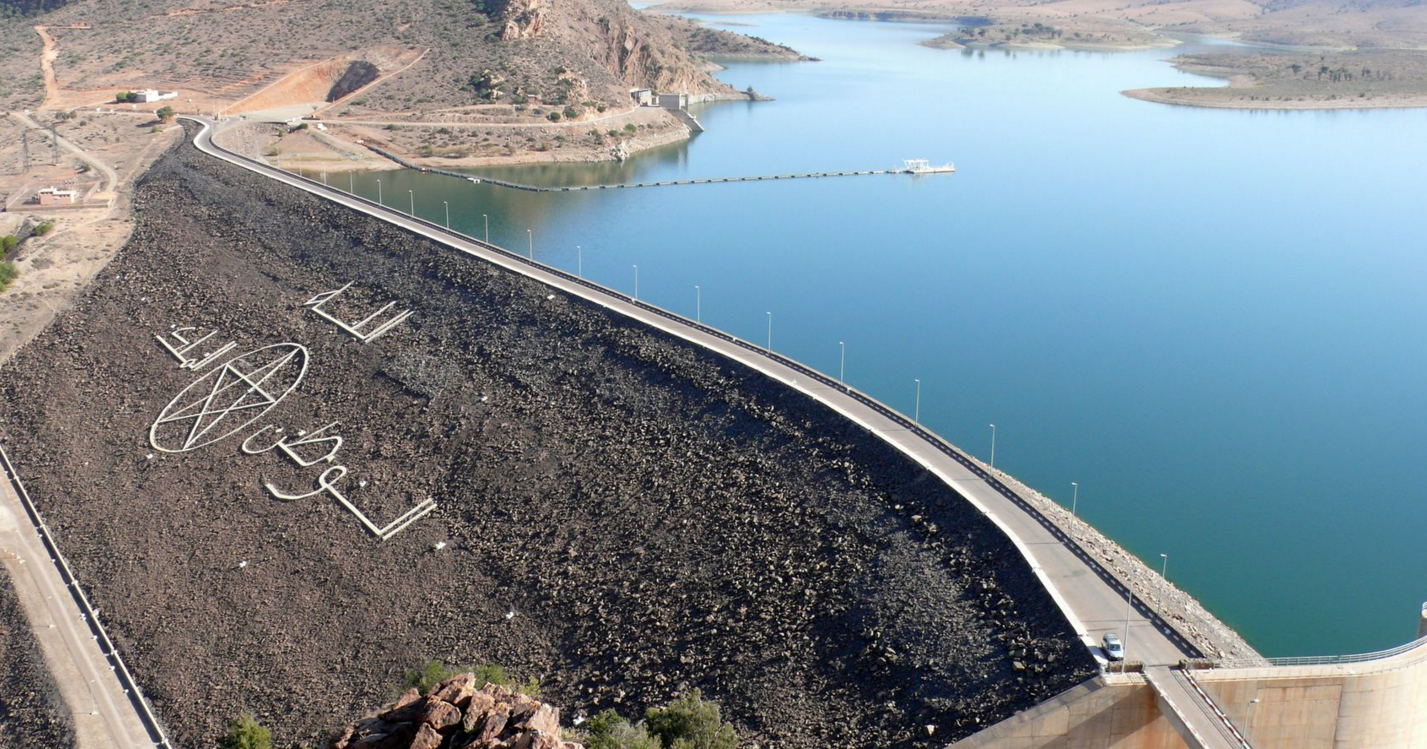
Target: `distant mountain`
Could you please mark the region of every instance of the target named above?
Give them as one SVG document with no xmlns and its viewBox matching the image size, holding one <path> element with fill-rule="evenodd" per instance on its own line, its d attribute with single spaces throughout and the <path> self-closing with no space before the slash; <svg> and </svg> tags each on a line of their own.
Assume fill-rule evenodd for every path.
<svg viewBox="0 0 1427 749">
<path fill-rule="evenodd" d="M 58 86 L 66 91 L 132 87 L 180 88 L 218 97 L 241 98 L 306 65 L 366 60 L 385 75 L 421 59 L 362 95 L 369 108 L 392 111 L 458 106 L 495 101 L 524 101 L 529 95 L 548 102 L 625 101 L 630 86 L 699 93 L 725 89 L 707 73 L 708 63 L 676 42 L 667 22 L 635 11 L 623 0 L 148 0 L 0 0 L 8 14 L 40 14 L 60 49 L 54 63 Z M 8 50 L 0 59 L 0 79 L 29 82 L 11 95 L 24 94 L 26 106 L 44 95 L 39 80 L 39 38 L 27 25 L 7 24 L 0 34 Z"/>
</svg>

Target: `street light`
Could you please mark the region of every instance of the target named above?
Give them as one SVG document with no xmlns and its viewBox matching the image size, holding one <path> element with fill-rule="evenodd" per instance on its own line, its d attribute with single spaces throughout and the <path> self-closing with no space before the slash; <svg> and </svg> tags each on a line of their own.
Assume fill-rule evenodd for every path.
<svg viewBox="0 0 1427 749">
<path fill-rule="evenodd" d="M 349 194 L 355 194 L 354 185 L 354 172 L 349 170 Z"/>
<path fill-rule="evenodd" d="M 577 245 L 577 276 L 582 278 L 582 247 L 579 245 Z"/>
<path fill-rule="evenodd" d="M 695 285 L 696 295 L 696 322 L 701 323 L 701 289 L 699 285 Z"/>
<path fill-rule="evenodd" d="M 378 195 L 378 201 L 379 205 L 384 205 L 382 197 L 382 183 L 381 179 L 377 179 Z"/>
<path fill-rule="evenodd" d="M 1163 601 L 1165 590 L 1167 586 L 1167 554 L 1161 553 L 1160 555 L 1163 561 L 1162 567 L 1161 582 L 1161 587 L 1159 599 L 1159 609 L 1163 612 Z"/>
<path fill-rule="evenodd" d="M 1246 731 L 1251 729 L 1252 717 L 1254 710 L 1254 706 L 1260 703 L 1260 698 L 1254 698 L 1249 702 L 1248 713 L 1245 722 L 1245 729 Z"/>
<path fill-rule="evenodd" d="M 489 245 L 489 222 L 487 214 L 483 214 L 483 218 L 485 227 L 485 242 Z"/>
<path fill-rule="evenodd" d="M 991 430 L 991 446 L 990 467 L 994 469 L 996 438 L 996 425 L 993 423 L 989 425 Z"/>
<path fill-rule="evenodd" d="M 449 231 L 450 227 L 449 201 L 442 201 L 445 209 L 445 219 L 446 227 Z"/>
<path fill-rule="evenodd" d="M 527 228 L 528 242 L 528 255 L 531 260 L 533 260 L 533 233 L 532 229 Z"/>
<path fill-rule="evenodd" d="M 1126 585 L 1126 590 L 1127 604 L 1124 628 L 1124 635 L 1122 641 L 1122 648 L 1125 652 L 1124 658 L 1128 660 L 1128 646 L 1131 616 L 1133 608 L 1132 609 L 1133 594 L 1128 585 Z"/>
<path fill-rule="evenodd" d="M 328 186 L 328 176 L 326 171 L 320 172 L 324 187 Z"/>
<path fill-rule="evenodd" d="M 916 387 L 916 398 L 914 412 L 914 423 L 919 424 L 920 393 L 921 389 L 921 383 L 920 379 L 915 379 Z"/>
<path fill-rule="evenodd" d="M 638 287 L 639 277 L 638 268 L 637 264 L 632 266 L 634 273 L 634 294 L 633 296 L 634 300 L 638 300 Z"/>
<path fill-rule="evenodd" d="M 839 340 L 840 352 L 839 383 L 846 391 L 845 378 L 845 342 Z"/>
<path fill-rule="evenodd" d="M 409 215 L 414 216 L 414 190 L 408 190 L 409 196 L 410 206 Z"/>
<path fill-rule="evenodd" d="M 1074 489 L 1072 508 L 1072 518 L 1076 517 L 1076 513 L 1078 501 L 1078 482 L 1070 482 Z"/>
<path fill-rule="evenodd" d="M 766 311 L 768 323 L 767 344 L 766 348 L 771 354 L 771 338 L 772 318 L 771 311 L 767 312 Z"/>
</svg>

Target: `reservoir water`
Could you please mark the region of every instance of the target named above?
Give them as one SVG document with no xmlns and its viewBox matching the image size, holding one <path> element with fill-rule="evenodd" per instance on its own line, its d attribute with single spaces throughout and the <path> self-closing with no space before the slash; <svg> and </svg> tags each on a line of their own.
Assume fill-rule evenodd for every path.
<svg viewBox="0 0 1427 749">
<path fill-rule="evenodd" d="M 848 381 L 910 414 L 921 379 L 920 421 L 985 459 L 996 423 L 996 465 L 1068 505 L 1079 482 L 1079 514 L 1156 567 L 1167 553 L 1169 575 L 1269 655 L 1321 654 L 1386 648 L 1413 638 L 1418 607 L 1427 596 L 1427 365 L 1423 185 L 1427 167 L 1425 111 L 1251 112 L 1170 107 L 1122 97 L 1123 88 L 1218 84 L 1170 68 L 1171 51 L 966 53 L 917 46 L 943 30 L 934 26 L 822 20 L 797 14 L 709 18 L 823 59 L 814 63 L 729 63 L 720 79 L 776 97 L 777 102 L 716 104 L 695 109 L 708 130 L 690 142 L 637 156 L 624 164 L 542 166 L 485 170 L 494 177 L 544 184 L 638 181 L 892 167 L 906 157 L 957 162 L 956 175 L 883 176 L 573 193 L 524 193 L 411 172 L 381 174 L 388 203 L 404 206 L 410 188 L 420 214 L 439 221 L 449 201 L 453 226 L 479 238 L 488 215 L 492 240 L 572 271 L 581 255 L 586 277 L 632 292 L 637 264 L 640 298 L 694 316 L 698 285 L 704 321 L 763 343 L 771 311 L 773 348 L 836 376 L 843 340 Z M 358 175 L 357 191 L 374 197 L 376 175 Z"/>
</svg>

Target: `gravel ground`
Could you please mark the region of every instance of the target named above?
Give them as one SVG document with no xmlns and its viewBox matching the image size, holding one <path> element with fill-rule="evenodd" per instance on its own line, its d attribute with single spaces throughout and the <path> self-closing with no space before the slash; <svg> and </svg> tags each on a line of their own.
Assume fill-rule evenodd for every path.
<svg viewBox="0 0 1427 749">
<path fill-rule="evenodd" d="M 25 613 L 4 569 L 0 565 L 0 749 L 57 749 L 76 746 L 72 718 L 57 689 L 31 630 Z"/>
<path fill-rule="evenodd" d="M 389 699 L 402 671 L 434 657 L 455 663 L 494 662 L 544 681 L 544 695 L 571 717 L 611 706 L 630 716 L 693 686 L 719 701 L 743 732 L 767 747 L 878 749 L 943 745 L 1091 677 L 1095 665 L 1010 542 L 951 490 L 885 444 L 795 391 L 675 339 L 372 220 L 208 158 L 185 145 L 167 154 L 137 187 L 133 238 L 76 305 L 0 371 L 0 435 L 135 672 L 181 746 L 211 746 L 230 716 L 253 711 L 283 742 L 312 739 Z M 149 456 L 148 429 L 167 403 L 199 376 L 178 367 L 153 339 L 176 323 L 217 328 L 243 351 L 284 341 L 307 345 L 310 369 L 292 396 L 243 433 L 190 452 Z M 390 541 L 377 541 L 329 496 L 281 503 L 266 495 L 262 481 L 306 492 L 323 466 L 299 470 L 274 454 L 244 455 L 237 442 L 263 423 L 308 430 L 340 420 L 344 494 L 383 524 L 428 495 L 441 507 Z M 311 294 L 356 284 L 332 309 L 346 316 L 393 299 L 415 315 L 378 341 L 362 345 L 300 306 Z"/>
</svg>

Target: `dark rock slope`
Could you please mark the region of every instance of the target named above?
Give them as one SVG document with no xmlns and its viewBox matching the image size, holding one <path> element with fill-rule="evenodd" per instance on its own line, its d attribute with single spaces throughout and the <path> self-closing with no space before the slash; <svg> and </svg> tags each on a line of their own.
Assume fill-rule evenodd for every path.
<svg viewBox="0 0 1427 749">
<path fill-rule="evenodd" d="M 0 565 L 0 749 L 58 749 L 75 746 L 73 720 L 56 687 L 19 601 L 4 568 Z"/>
<path fill-rule="evenodd" d="M 937 746 L 1086 679 L 1094 665 L 1010 542 L 953 492 L 884 444 L 803 396 L 752 372 L 598 308 L 204 156 L 186 145 L 165 156 L 137 187 L 134 237 L 75 307 L 0 371 L 0 434 L 171 731 L 188 747 L 210 744 L 228 716 L 250 710 L 288 741 L 352 719 L 388 695 L 402 670 L 436 657 L 454 663 L 492 662 L 545 681 L 545 695 L 575 714 L 612 706 L 631 715 L 695 686 L 719 701 L 745 734 L 784 748 Z M 429 495 L 440 509 L 389 541 L 377 541 L 329 496 L 280 503 L 266 495 L 261 482 L 306 492 L 323 465 L 300 471 L 274 454 L 243 455 L 235 437 L 182 454 L 155 453 L 146 442 L 150 423 L 197 375 L 178 368 L 153 338 L 176 324 L 216 327 L 242 351 L 286 341 L 308 346 L 310 368 L 296 392 L 263 420 L 294 431 L 340 420 L 345 494 L 382 524 Z M 349 315 L 392 299 L 416 314 L 382 339 L 361 345 L 301 307 L 307 297 L 352 281 L 356 285 L 333 309 Z"/>
</svg>

